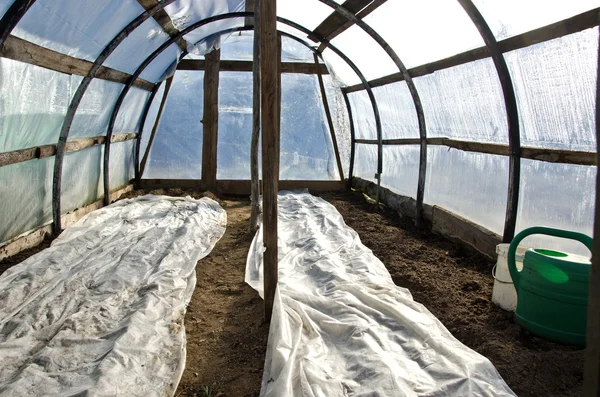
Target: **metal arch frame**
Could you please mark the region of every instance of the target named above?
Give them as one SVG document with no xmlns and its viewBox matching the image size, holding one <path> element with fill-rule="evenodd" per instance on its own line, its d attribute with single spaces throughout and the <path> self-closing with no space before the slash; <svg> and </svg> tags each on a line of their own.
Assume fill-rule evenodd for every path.
<svg viewBox="0 0 600 397">
<path fill-rule="evenodd" d="M 519 198 L 521 158 L 520 131 L 518 110 L 514 88 L 511 76 L 502 52 L 497 42 L 493 33 L 489 27 L 483 16 L 471 0 L 457 0 L 478 30 L 488 49 L 495 66 L 501 85 L 503 93 L 508 125 L 509 157 L 509 177 L 505 221 L 503 235 L 503 242 L 508 244 L 513 238 L 515 233 Z"/>
<path fill-rule="evenodd" d="M 401 72 L 408 87 L 416 110 L 419 126 L 420 150 L 420 158 L 419 173 L 417 193 L 416 220 L 418 226 L 423 223 L 423 207 L 425 183 L 426 179 L 427 155 L 427 133 L 423 107 L 416 87 L 408 70 L 395 52 L 379 34 L 365 22 L 349 11 L 341 5 L 332 0 L 317 0 L 331 8 L 359 27 L 379 44 L 392 60 Z M 378 140 L 379 151 L 378 156 L 378 183 L 377 196 L 379 196 L 379 190 L 381 178 L 382 164 L 382 137 L 379 135 Z"/>
<path fill-rule="evenodd" d="M 160 88 L 161 84 L 157 84 L 151 92 L 150 96 L 147 100 L 141 116 L 138 132 L 136 139 L 136 145 L 134 153 L 134 176 L 135 180 L 136 188 L 139 188 L 141 180 L 140 165 L 140 155 L 142 135 L 148 114 L 154 99 Z"/>
<path fill-rule="evenodd" d="M 3 46 L 5 41 L 21 19 L 35 2 L 37 0 L 16 0 L 7 10 L 0 20 L 0 48 L 4 47 Z"/>
<path fill-rule="evenodd" d="M 245 17 L 250 17 L 255 14 L 251 12 L 234 12 L 210 17 L 192 24 L 165 42 L 146 59 L 131 76 L 128 82 L 123 89 L 115 104 L 110 120 L 105 143 L 104 160 L 104 199 L 105 205 L 109 205 L 109 180 L 110 140 L 112 136 L 116 118 L 126 95 L 135 80 L 151 62 L 178 39 L 192 31 L 210 23 L 222 20 Z M 368 93 L 374 110 L 378 135 L 381 139 L 381 120 L 377 104 L 373 93 L 368 81 L 352 61 L 342 52 L 326 40 L 323 39 L 319 42 L 333 51 L 349 65 L 358 76 Z M 311 31 L 304 27 L 296 23 L 281 17 L 277 17 L 277 21 L 292 27 L 308 35 Z M 223 34 L 229 32 L 254 29 L 254 27 L 245 26 L 236 28 L 227 29 L 221 32 L 214 33 L 207 37 L 219 34 Z M 317 53 L 318 51 L 298 37 L 282 32 L 288 37 L 298 41 Z M 320 58 L 322 54 L 318 54 Z"/>
</svg>

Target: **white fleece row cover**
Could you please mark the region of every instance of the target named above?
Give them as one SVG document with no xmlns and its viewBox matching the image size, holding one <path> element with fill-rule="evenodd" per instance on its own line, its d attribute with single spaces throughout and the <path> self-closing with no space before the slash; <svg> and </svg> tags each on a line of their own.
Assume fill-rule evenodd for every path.
<svg viewBox="0 0 600 397">
<path fill-rule="evenodd" d="M 490 361 L 461 343 L 422 305 L 414 301 L 409 291 L 394 284 L 386 268 L 360 240 L 356 232 L 345 224 L 342 217 L 332 205 L 307 193 L 284 192 L 279 194 L 278 217 L 279 281 L 270 329 L 261 396 L 335 397 L 340 396 L 515 396 Z M 245 280 L 263 296 L 262 262 L 263 241 L 259 230 L 249 253 Z"/>
<path fill-rule="evenodd" d="M 174 394 L 185 365 L 185 344 L 184 315 L 196 283 L 195 266 L 197 261 L 208 254 L 223 234 L 226 226 L 226 213 L 215 201 L 205 198 L 199 200 L 148 195 L 134 199 L 122 200 L 88 215 L 62 233 L 50 247 L 8 270 L 0 278 L 0 395 L 5 396 L 169 396 Z"/>
</svg>

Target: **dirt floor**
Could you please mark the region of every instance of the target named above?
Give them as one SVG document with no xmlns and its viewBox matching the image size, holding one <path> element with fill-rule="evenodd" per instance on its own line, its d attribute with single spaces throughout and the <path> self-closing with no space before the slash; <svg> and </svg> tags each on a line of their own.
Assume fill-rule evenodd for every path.
<svg viewBox="0 0 600 397">
<path fill-rule="evenodd" d="M 320 195 L 336 206 L 348 225 L 358 232 L 362 241 L 387 267 L 397 285 L 410 289 L 415 300 L 422 303 L 462 342 L 490 359 L 508 384 L 520 396 L 578 396 L 582 394 L 583 350 L 556 344 L 523 333 L 513 320 L 512 315 L 491 304 L 493 280 L 491 273 L 493 262 L 476 253 L 468 252 L 442 238 L 414 228 L 411 220 L 401 218 L 395 212 L 378 209 L 366 202 L 361 194 L 353 193 Z M 220 203 L 227 210 L 228 222 L 226 233 L 209 256 L 197 263 L 197 286 L 187 312 L 185 322 L 187 338 L 187 364 L 176 396 L 220 397 L 255 396 L 259 395 L 268 330 L 263 321 L 262 299 L 243 281 L 246 257 L 252 238 L 249 227 L 250 202 L 237 199 L 220 199 Z M 39 251 L 34 249 L 0 262 L 0 272 Z M 198 198 L 210 194 L 170 189 L 149 192 L 176 196 L 189 195 Z M 134 197 L 145 192 L 136 190 L 124 197 Z"/>
</svg>

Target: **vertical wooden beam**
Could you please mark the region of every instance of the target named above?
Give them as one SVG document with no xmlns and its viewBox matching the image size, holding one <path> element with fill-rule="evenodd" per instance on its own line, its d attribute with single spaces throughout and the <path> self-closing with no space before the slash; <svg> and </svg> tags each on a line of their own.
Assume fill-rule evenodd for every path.
<svg viewBox="0 0 600 397">
<path fill-rule="evenodd" d="M 218 125 L 218 95 L 219 81 L 220 59 L 220 50 L 214 50 L 205 56 L 206 62 L 206 70 L 204 76 L 204 112 L 202 121 L 203 125 L 202 169 L 202 178 L 207 189 L 216 189 L 217 161 Z"/>
<path fill-rule="evenodd" d="M 347 109 L 350 124 L 351 144 L 350 161 L 348 179 L 348 190 L 350 190 L 352 186 L 352 181 L 354 169 L 356 140 L 355 135 L 355 130 L 352 111 L 347 92 L 342 88 L 342 92 Z"/>
<path fill-rule="evenodd" d="M 154 124 L 151 133 L 144 155 L 141 162 L 140 169 L 140 180 L 142 176 L 143 177 L 149 154 L 155 138 L 160 121 L 167 99 L 172 83 L 174 76 L 166 79 L 165 88 Z"/>
<path fill-rule="evenodd" d="M 497 42 L 493 33 L 480 12 L 471 0 L 457 0 L 466 12 L 480 33 L 489 51 L 495 66 L 501 85 L 504 99 L 508 125 L 509 157 L 509 178 L 507 200 L 507 204 L 503 237 L 503 243 L 509 243 L 513 238 L 515 233 L 517 217 L 520 182 L 521 155 L 520 140 L 520 130 L 516 97 L 510 73 L 505 60 L 501 49 Z"/>
<path fill-rule="evenodd" d="M 263 198 L 263 223 L 262 227 L 265 250 L 263 254 L 264 264 L 264 284 L 265 320 L 270 322 L 278 279 L 277 216 L 278 181 L 279 175 L 279 118 L 280 106 L 279 99 L 278 46 L 276 0 L 261 0 L 259 8 L 260 20 L 260 53 L 262 150 Z"/>
<path fill-rule="evenodd" d="M 319 61 L 319 56 L 315 52 L 314 57 L 316 67 L 316 72 L 319 84 L 325 112 L 330 132 L 337 165 L 339 173 L 339 176 L 342 182 L 344 181 L 343 169 L 342 167 L 338 145 L 334 128 L 334 126 L 327 98 L 326 91 Z"/>
<path fill-rule="evenodd" d="M 587 336 L 587 342 L 585 356 L 584 383 L 584 396 L 589 397 L 600 397 L 600 194 L 600 173 L 597 173 L 594 231 L 594 236 L 592 258 L 592 264 L 589 285 L 588 313 Z M 600 42 L 599 40 L 598 55 L 597 87 L 596 98 L 596 132 L 597 144 L 600 143 Z M 598 161 L 600 165 L 600 152 L 597 153 Z"/>
<path fill-rule="evenodd" d="M 258 164 L 259 158 L 258 154 L 259 150 L 260 126 L 261 119 L 260 114 L 261 105 L 260 84 L 260 35 L 259 31 L 260 25 L 260 14 L 259 10 L 260 4 L 260 0 L 251 0 L 253 3 L 254 19 L 253 56 L 253 127 L 251 141 L 250 166 L 251 168 L 251 211 L 250 228 L 251 232 L 256 231 L 258 226 L 258 217 L 260 213 L 260 201 L 259 203 L 260 189 L 259 166 Z"/>
</svg>

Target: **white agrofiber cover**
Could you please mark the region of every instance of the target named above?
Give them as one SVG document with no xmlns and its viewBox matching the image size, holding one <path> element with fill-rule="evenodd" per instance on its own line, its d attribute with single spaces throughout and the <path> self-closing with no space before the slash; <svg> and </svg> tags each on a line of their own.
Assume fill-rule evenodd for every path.
<svg viewBox="0 0 600 397">
<path fill-rule="evenodd" d="M 383 263 L 361 242 L 357 233 L 346 225 L 338 211 L 328 203 L 307 193 L 286 193 L 279 194 L 278 215 L 279 282 L 274 304 L 261 391 L 261 396 L 275 397 L 286 396 L 311 397 L 363 396 L 376 397 L 417 396 L 422 397 L 445 396 L 515 396 L 489 360 L 461 343 L 422 305 L 414 301 L 409 291 L 395 285 Z M 246 269 L 246 281 L 263 296 L 263 242 L 261 228 L 253 241 Z"/>
<path fill-rule="evenodd" d="M 48 395 L 135 396 L 168 396 L 174 394 L 185 365 L 185 344 L 184 315 L 196 283 L 195 267 L 198 260 L 209 253 L 226 229 L 226 213 L 215 201 L 205 198 L 199 200 L 148 195 L 134 199 L 122 200 L 88 215 L 62 233 L 50 247 L 8 270 L 0 278 L 0 396 Z"/>
</svg>

